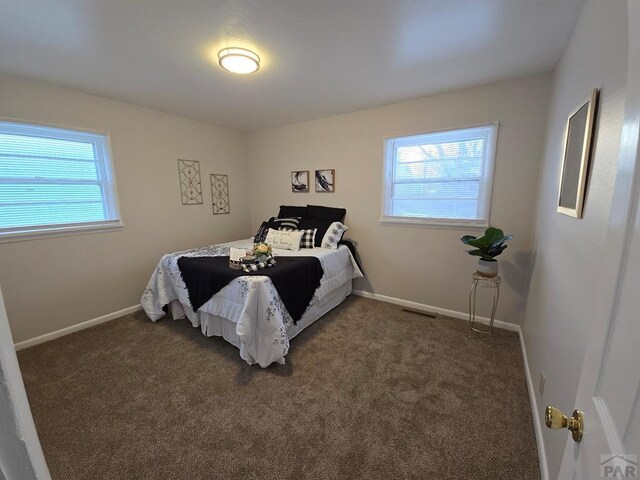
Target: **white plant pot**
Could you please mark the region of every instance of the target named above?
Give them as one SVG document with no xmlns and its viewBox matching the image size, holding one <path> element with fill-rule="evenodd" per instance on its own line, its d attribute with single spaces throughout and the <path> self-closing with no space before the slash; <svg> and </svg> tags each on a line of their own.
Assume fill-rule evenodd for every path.
<svg viewBox="0 0 640 480">
<path fill-rule="evenodd" d="M 494 277 L 498 274 L 499 268 L 498 261 L 494 260 L 495 261 L 486 261 L 482 259 L 479 259 L 477 268 L 477 272 L 481 275 L 487 277 Z"/>
</svg>

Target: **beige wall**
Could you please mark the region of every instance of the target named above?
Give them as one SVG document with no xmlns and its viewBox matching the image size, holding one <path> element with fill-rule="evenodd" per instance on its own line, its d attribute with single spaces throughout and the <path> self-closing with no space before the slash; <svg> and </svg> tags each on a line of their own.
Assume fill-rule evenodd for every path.
<svg viewBox="0 0 640 480">
<path fill-rule="evenodd" d="M 0 116 L 110 132 L 124 230 L 116 232 L 62 237 L 0 244 L 0 279 L 15 341 L 19 342 L 137 304 L 150 275 L 162 254 L 181 249 L 247 237 L 249 233 L 249 189 L 245 180 L 247 172 L 244 136 L 231 130 L 196 121 L 45 84 L 0 75 Z M 177 168 L 177 158 L 200 160 L 203 185 L 203 206 L 181 206 Z M 231 199 L 231 214 L 214 216 L 212 212 L 209 173 L 229 174 Z"/>
<path fill-rule="evenodd" d="M 383 141 L 385 137 L 427 132 L 438 129 L 459 127 L 493 121 L 500 121 L 490 224 L 502 227 L 515 237 L 501 258 L 504 285 L 497 317 L 503 321 L 520 323 L 526 289 L 533 212 L 544 133 L 550 76 L 538 75 L 483 86 L 343 115 L 254 132 L 248 137 L 248 152 L 252 184 L 251 211 L 252 227 L 256 229 L 262 219 L 277 214 L 279 204 L 320 204 L 347 208 L 348 237 L 356 240 L 368 278 L 355 283 L 354 288 L 466 313 L 470 278 L 477 260 L 465 254 L 459 237 L 466 233 L 479 234 L 483 230 L 469 229 L 380 225 L 383 160 Z M 324 168 L 336 168 L 336 193 L 290 193 L 290 170 L 312 170 Z M 480 313 L 486 315 L 489 309 L 483 308 Z"/>
<path fill-rule="evenodd" d="M 626 4 L 624 0 L 599 1 L 587 0 L 564 54 L 555 71 L 550 104 L 544 156 L 541 171 L 533 249 L 532 278 L 523 329 L 531 374 L 536 385 L 541 371 L 545 372 L 547 380 L 543 398 L 535 388 L 540 418 L 546 405 L 551 404 L 570 411 L 581 406 L 574 405 L 589 328 L 596 306 L 598 278 L 603 262 L 607 262 L 609 250 L 606 240 L 623 122 L 628 48 Z M 601 88 L 599 118 L 583 219 L 579 220 L 556 213 L 557 193 L 566 122 L 569 114 L 594 88 Z M 551 479 L 557 477 L 567 437 L 545 429 L 543 435 Z"/>
</svg>

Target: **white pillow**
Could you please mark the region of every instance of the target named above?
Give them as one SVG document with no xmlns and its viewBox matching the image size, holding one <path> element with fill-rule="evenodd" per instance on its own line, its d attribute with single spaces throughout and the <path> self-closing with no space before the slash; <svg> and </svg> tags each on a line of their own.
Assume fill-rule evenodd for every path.
<svg viewBox="0 0 640 480">
<path fill-rule="evenodd" d="M 322 248 L 337 249 L 338 243 L 342 238 L 348 229 L 349 228 L 340 222 L 333 222 L 327 230 L 323 238 L 321 245 Z"/>
<path fill-rule="evenodd" d="M 301 239 L 304 233 L 303 231 L 293 230 L 290 231 L 276 230 L 270 228 L 265 239 L 265 243 L 269 244 L 274 248 L 295 251 L 299 251 Z"/>
</svg>

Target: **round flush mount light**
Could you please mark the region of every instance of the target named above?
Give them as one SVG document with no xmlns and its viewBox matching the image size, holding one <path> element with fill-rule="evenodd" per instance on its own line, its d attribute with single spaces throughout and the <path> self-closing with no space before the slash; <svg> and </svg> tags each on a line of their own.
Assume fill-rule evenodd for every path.
<svg viewBox="0 0 640 480">
<path fill-rule="evenodd" d="M 221 67 L 233 73 L 240 74 L 249 74 L 257 71 L 260 67 L 260 57 L 255 53 L 246 49 L 233 47 L 235 48 L 224 48 L 218 52 L 219 63 Z"/>
</svg>

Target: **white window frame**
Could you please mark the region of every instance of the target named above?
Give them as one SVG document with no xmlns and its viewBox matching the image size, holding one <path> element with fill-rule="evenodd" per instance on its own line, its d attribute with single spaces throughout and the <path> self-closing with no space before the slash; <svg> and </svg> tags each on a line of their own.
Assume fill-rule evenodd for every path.
<svg viewBox="0 0 640 480">
<path fill-rule="evenodd" d="M 499 122 L 495 121 L 486 123 L 428 131 L 422 133 L 391 137 L 384 137 L 384 166 L 382 188 L 382 199 L 380 223 L 385 224 L 398 224 L 422 226 L 467 227 L 488 227 L 490 223 L 491 204 L 493 189 L 493 181 L 497 149 L 497 141 Z M 488 161 L 484 163 L 485 171 L 483 177 L 487 180 L 481 183 L 481 187 L 485 189 L 480 195 L 485 195 L 488 189 L 487 201 L 480 219 L 454 219 L 425 217 L 391 216 L 391 201 L 393 197 L 393 183 L 395 163 L 394 158 L 395 149 L 399 146 L 420 144 L 420 138 L 434 134 L 443 133 L 451 133 L 451 140 L 455 141 L 457 133 L 461 134 L 459 138 L 464 138 L 463 131 L 482 127 L 492 127 L 489 136 L 489 146 L 490 150 Z"/>
<path fill-rule="evenodd" d="M 92 182 L 101 185 L 103 201 L 102 203 L 107 212 L 108 220 L 93 222 L 85 222 L 0 228 L 0 243 L 5 243 L 57 236 L 86 234 L 120 230 L 124 227 L 120 214 L 115 172 L 112 160 L 110 144 L 110 136 L 108 132 L 88 130 L 82 128 L 19 120 L 8 118 L 0 117 L 0 124 L 2 132 L 6 132 L 26 135 L 88 142 L 93 144 L 99 170 L 100 180 Z M 70 183 L 65 179 L 55 180 L 48 179 L 46 183 Z M 31 184 L 34 179 L 24 179 Z M 49 134 L 45 134 L 44 128 L 48 130 Z M 0 176 L 0 183 L 4 180 Z"/>
</svg>

